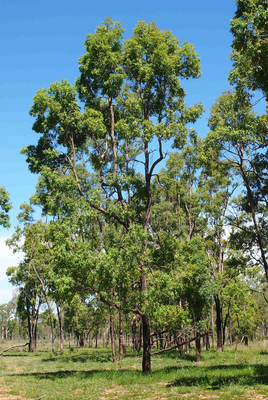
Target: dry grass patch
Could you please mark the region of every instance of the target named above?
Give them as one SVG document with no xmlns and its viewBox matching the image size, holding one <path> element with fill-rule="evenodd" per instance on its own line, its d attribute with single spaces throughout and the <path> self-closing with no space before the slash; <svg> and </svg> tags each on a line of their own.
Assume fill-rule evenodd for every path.
<svg viewBox="0 0 268 400">
<path fill-rule="evenodd" d="M 246 393 L 247 399 L 248 400 L 267 400 L 267 395 L 261 394 L 257 394 L 255 391 L 251 390 Z M 249 396 L 251 397 L 248 397 Z"/>
<path fill-rule="evenodd" d="M 0 400 L 26 400 L 23 397 L 9 394 L 9 391 L 10 393 L 12 389 L 8 387 L 0 387 Z"/>
</svg>

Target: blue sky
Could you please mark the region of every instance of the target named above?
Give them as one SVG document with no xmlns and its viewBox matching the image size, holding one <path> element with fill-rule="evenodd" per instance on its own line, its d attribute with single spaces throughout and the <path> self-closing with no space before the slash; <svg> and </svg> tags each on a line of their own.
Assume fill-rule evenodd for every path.
<svg viewBox="0 0 268 400">
<path fill-rule="evenodd" d="M 155 21 L 159 29 L 172 31 L 174 35 L 182 41 L 188 41 L 194 45 L 201 59 L 202 77 L 198 80 L 187 81 L 183 83 L 187 93 L 186 104 L 202 101 L 207 111 L 196 125 L 197 132 L 204 137 L 207 132 L 206 120 L 211 106 L 222 92 L 229 89 L 227 78 L 231 65 L 229 54 L 231 50 L 232 37 L 230 31 L 230 20 L 234 15 L 236 7 L 234 0 L 226 0 L 222 2 L 207 0 L 171 0 L 167 1 L 159 0 L 115 0 L 111 1 L 57 0 L 1 0 L 0 9 L 0 134 L 1 146 L 0 167 L 1 175 L 0 186 L 5 186 L 10 193 L 13 209 L 11 213 L 11 223 L 14 228 L 20 204 L 28 199 L 34 193 L 37 177 L 29 172 L 24 156 L 20 154 L 20 149 L 29 144 L 35 144 L 39 137 L 31 130 L 33 118 L 29 116 L 29 110 L 36 91 L 43 87 L 47 88 L 51 82 L 59 81 L 63 78 L 73 83 L 78 76 L 78 59 L 84 52 L 84 41 L 87 33 L 94 33 L 96 26 L 101 24 L 106 17 L 110 16 L 114 20 L 120 20 L 125 30 L 125 38 L 129 38 L 138 20 Z M 4 239 L 12 234 L 13 228 L 6 230 L 0 227 L 0 304 L 11 299 L 12 289 L 5 277 L 5 268 L 14 264 L 18 261 L 4 246 Z"/>
</svg>

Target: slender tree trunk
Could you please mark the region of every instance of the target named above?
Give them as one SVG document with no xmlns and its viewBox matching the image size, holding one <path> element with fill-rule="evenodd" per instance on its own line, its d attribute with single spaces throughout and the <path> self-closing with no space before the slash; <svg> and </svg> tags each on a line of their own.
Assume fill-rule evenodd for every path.
<svg viewBox="0 0 268 400">
<path fill-rule="evenodd" d="M 200 332 L 197 332 L 196 347 L 196 362 L 200 362 L 201 360 L 201 347 Z"/>
<path fill-rule="evenodd" d="M 205 350 L 207 346 L 206 343 L 206 336 L 204 336 L 202 337 L 203 343 L 203 349 Z"/>
<path fill-rule="evenodd" d="M 209 350 L 210 349 L 210 345 L 209 334 L 207 331 L 206 338 L 206 350 Z"/>
<path fill-rule="evenodd" d="M 56 302 L 58 317 L 59 321 L 60 333 L 60 351 L 62 355 L 63 353 L 64 338 L 63 331 L 63 322 L 62 307 L 62 303 L 60 300 L 59 305 Z"/>
<path fill-rule="evenodd" d="M 115 362 L 117 361 L 116 356 L 116 348 L 115 343 L 114 326 L 114 322 L 113 317 L 114 316 L 110 315 L 110 328 L 111 344 L 112 352 L 113 362 Z"/>
<path fill-rule="evenodd" d="M 185 346 L 185 355 L 188 356 L 189 356 L 189 343 L 186 343 Z M 187 339 L 189 339 L 189 337 L 188 332 L 185 337 L 185 341 Z"/>
<path fill-rule="evenodd" d="M 229 326 L 229 330 L 230 344 L 232 344 L 232 322 L 230 318 Z"/>
<path fill-rule="evenodd" d="M 36 349 L 35 332 L 35 325 L 33 321 L 32 322 L 30 316 L 29 318 L 29 324 L 30 322 L 29 331 L 29 352 L 34 352 Z"/>
<path fill-rule="evenodd" d="M 216 314 L 216 320 L 217 338 L 217 348 L 218 352 L 222 352 L 223 351 L 222 338 L 222 308 L 220 299 L 218 295 L 215 296 Z"/>
<path fill-rule="evenodd" d="M 124 345 L 123 340 L 123 314 L 120 310 L 119 315 L 119 355 L 118 359 L 121 360 L 122 360 L 123 356 L 123 349 Z"/>
<path fill-rule="evenodd" d="M 144 314 L 142 315 L 143 329 L 143 355 L 142 368 L 143 372 L 150 373 L 151 373 L 151 361 L 150 342 L 150 325 L 149 318 L 148 314 Z"/>
<path fill-rule="evenodd" d="M 211 308 L 211 321 L 212 337 L 212 347 L 214 350 L 215 346 L 215 339 L 214 324 L 214 314 L 213 305 Z"/>
<path fill-rule="evenodd" d="M 32 320 L 32 315 L 30 315 L 29 301 L 27 297 L 26 299 L 27 315 L 28 330 L 29 340 L 29 352 L 34 352 L 35 350 L 34 333 L 34 323 Z"/>
<path fill-rule="evenodd" d="M 133 347 L 133 351 L 138 352 L 140 351 L 139 343 L 139 339 L 137 331 L 137 317 L 135 316 L 132 320 L 131 324 L 132 328 L 132 337 Z"/>
<path fill-rule="evenodd" d="M 50 306 L 45 288 L 44 282 L 43 281 L 39 275 L 34 265 L 32 263 L 32 267 L 37 277 L 41 284 L 43 293 L 48 307 L 50 319 L 51 328 L 52 342 L 52 351 L 55 355 L 57 354 L 55 350 L 55 345 L 54 328 L 54 324 L 52 315 L 52 311 Z"/>
</svg>

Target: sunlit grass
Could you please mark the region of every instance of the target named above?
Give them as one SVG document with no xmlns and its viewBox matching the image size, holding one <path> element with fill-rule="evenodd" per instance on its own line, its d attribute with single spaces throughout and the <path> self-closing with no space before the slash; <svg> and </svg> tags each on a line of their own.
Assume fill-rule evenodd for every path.
<svg viewBox="0 0 268 400">
<path fill-rule="evenodd" d="M 196 364 L 193 348 L 189 357 L 180 357 L 179 352 L 175 351 L 152 356 L 152 375 L 143 375 L 141 369 L 141 359 L 130 350 L 122 361 L 115 363 L 111 362 L 111 349 L 81 349 L 78 354 L 75 350 L 66 348 L 63 355 L 54 356 L 51 351 L 39 349 L 35 354 L 29 354 L 25 351 L 11 351 L 3 354 L 0 360 L 0 400 L 5 392 L 5 399 L 14 399 L 19 395 L 24 399 L 36 398 L 45 394 L 47 400 L 88 399 L 173 399 L 177 398 L 198 399 L 268 399 L 268 350 L 265 343 L 252 345 L 248 348 L 240 346 L 236 361 L 233 349 L 226 348 L 222 354 L 212 350 L 208 351 L 202 351 L 202 363 Z"/>
</svg>

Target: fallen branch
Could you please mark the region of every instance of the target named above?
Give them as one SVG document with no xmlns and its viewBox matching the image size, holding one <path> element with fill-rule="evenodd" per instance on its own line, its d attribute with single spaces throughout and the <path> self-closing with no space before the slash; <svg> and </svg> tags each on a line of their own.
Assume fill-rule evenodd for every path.
<svg viewBox="0 0 268 400">
<path fill-rule="evenodd" d="M 42 395 L 41 397 L 33 399 L 29 399 L 32 400 L 39 400 L 45 397 L 46 397 L 46 395 Z"/>
<path fill-rule="evenodd" d="M 29 345 L 29 343 L 27 343 L 23 345 L 15 345 L 3 350 L 0 355 L 2 356 L 3 353 L 13 348 L 22 347 Z"/>
<path fill-rule="evenodd" d="M 106 361 L 108 360 L 106 359 L 105 358 L 94 355 L 91 355 L 98 359 Z"/>
<path fill-rule="evenodd" d="M 166 349 L 163 349 L 159 351 L 152 353 L 150 354 L 153 355 L 158 354 L 163 352 L 171 350 L 177 348 L 181 347 L 194 341 L 199 337 L 200 338 L 207 335 L 207 334 L 213 332 L 211 331 L 205 333 L 195 337 L 187 341 L 180 343 L 177 344 L 173 346 Z"/>
</svg>

